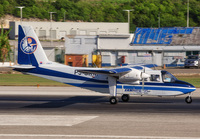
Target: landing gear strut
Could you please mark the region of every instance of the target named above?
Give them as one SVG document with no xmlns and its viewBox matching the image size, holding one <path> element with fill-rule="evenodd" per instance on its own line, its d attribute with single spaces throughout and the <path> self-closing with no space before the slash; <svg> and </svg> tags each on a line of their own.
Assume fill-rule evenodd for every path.
<svg viewBox="0 0 200 139">
<path fill-rule="evenodd" d="M 121 98 L 123 102 L 128 102 L 129 100 L 129 95 L 127 94 L 123 94 Z"/>
<path fill-rule="evenodd" d="M 192 103 L 192 97 L 190 95 L 185 98 L 185 102 L 189 104 Z"/>
<path fill-rule="evenodd" d="M 111 95 L 110 100 L 110 104 L 117 104 L 118 101 L 116 97 L 117 96 L 116 87 L 116 80 L 118 80 L 114 77 L 109 76 L 108 79 L 109 87 L 110 97 Z"/>
</svg>

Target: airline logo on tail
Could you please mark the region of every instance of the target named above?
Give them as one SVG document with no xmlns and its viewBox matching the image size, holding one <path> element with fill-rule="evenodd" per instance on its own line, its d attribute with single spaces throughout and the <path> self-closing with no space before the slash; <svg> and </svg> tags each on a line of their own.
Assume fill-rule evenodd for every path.
<svg viewBox="0 0 200 139">
<path fill-rule="evenodd" d="M 31 54 L 35 52 L 37 48 L 37 43 L 35 39 L 31 37 L 25 37 L 21 40 L 20 45 L 20 47 L 22 51 L 26 54 Z"/>
</svg>

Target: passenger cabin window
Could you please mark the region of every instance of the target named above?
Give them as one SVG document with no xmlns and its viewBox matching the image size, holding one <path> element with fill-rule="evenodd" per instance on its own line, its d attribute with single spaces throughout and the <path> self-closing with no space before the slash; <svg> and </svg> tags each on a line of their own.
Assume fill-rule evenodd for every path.
<svg viewBox="0 0 200 139">
<path fill-rule="evenodd" d="M 150 81 L 155 81 L 160 82 L 160 75 L 153 74 L 152 76 L 151 74 Z"/>
</svg>

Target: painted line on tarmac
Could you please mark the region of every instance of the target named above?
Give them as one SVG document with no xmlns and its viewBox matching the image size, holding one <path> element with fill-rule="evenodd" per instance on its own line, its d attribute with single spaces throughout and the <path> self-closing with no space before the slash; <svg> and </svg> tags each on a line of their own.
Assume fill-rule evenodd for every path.
<svg viewBox="0 0 200 139">
<path fill-rule="evenodd" d="M 99 117 L 97 116 L 80 116 L 72 115 L 68 116 L 54 115 L 0 115 L 0 125 L 4 125 L 21 126 L 71 126 L 79 124 L 93 119 Z"/>
<path fill-rule="evenodd" d="M 35 138 L 33 137 L 39 138 L 37 137 L 44 138 L 107 138 L 124 139 L 199 139 L 199 137 L 173 137 L 151 136 L 122 136 L 106 135 L 51 135 L 47 134 L 49 135 L 43 134 L 0 134 L 0 137 L 30 137 Z"/>
</svg>

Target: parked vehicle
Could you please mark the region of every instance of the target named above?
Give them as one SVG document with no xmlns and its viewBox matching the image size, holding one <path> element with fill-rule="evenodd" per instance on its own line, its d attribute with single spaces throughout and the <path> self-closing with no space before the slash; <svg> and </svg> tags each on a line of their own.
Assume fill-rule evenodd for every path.
<svg viewBox="0 0 200 139">
<path fill-rule="evenodd" d="M 185 60 L 184 65 L 185 68 L 195 67 L 199 68 L 200 66 L 199 62 L 200 64 L 200 59 L 198 55 L 189 55 L 187 59 Z"/>
</svg>

